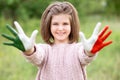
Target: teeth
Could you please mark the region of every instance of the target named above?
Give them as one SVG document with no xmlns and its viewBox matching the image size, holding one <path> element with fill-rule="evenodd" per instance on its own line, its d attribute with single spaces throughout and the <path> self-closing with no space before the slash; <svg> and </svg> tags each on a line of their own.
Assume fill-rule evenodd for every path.
<svg viewBox="0 0 120 80">
<path fill-rule="evenodd" d="M 60 35 L 64 35 L 62 34 L 57 34 Z"/>
<path fill-rule="evenodd" d="M 56 33 L 59 35 L 64 35 L 66 33 Z"/>
</svg>

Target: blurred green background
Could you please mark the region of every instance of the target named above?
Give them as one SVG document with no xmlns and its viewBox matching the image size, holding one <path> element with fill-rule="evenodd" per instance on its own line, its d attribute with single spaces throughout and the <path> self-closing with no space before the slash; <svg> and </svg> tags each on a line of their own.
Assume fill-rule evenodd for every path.
<svg viewBox="0 0 120 80">
<path fill-rule="evenodd" d="M 61 1 L 68 1 L 72 3 L 76 8 L 78 10 L 80 21 L 80 30 L 84 32 L 86 37 L 89 38 L 92 33 L 94 28 L 97 23 L 98 22 L 102 22 L 102 24 L 101 28 L 102 28 L 106 25 L 109 25 L 113 32 L 107 40 L 113 40 L 113 43 L 110 45 L 106 47 L 99 52 L 98 56 L 95 61 L 94 61 L 89 65 L 87 66 L 87 70 L 88 80 L 120 80 L 120 31 L 119 33 L 120 27 L 120 1 L 118 0 L 58 0 Z M 52 2 L 57 0 L 0 0 L 0 34 L 5 33 L 12 35 L 6 28 L 6 24 L 9 24 L 14 26 L 13 23 L 15 20 L 19 22 L 22 27 L 27 35 L 30 36 L 30 35 L 34 29 L 38 29 L 39 31 L 40 26 L 40 22 L 41 16 L 46 7 Z M 7 40 L 1 36 L 0 37 L 0 80 L 35 80 L 35 77 L 37 73 L 37 67 L 36 67 L 28 62 L 23 56 L 20 51 L 13 47 L 6 46 L 1 43 L 9 41 Z M 39 33 L 36 40 L 37 43 L 43 43 L 43 42 Z"/>
</svg>

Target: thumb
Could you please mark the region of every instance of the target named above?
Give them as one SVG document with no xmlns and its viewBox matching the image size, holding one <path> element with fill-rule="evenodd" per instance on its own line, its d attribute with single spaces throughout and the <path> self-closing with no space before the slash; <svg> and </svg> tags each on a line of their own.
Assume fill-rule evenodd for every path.
<svg viewBox="0 0 120 80">
<path fill-rule="evenodd" d="M 25 34 L 22 28 L 18 22 L 16 21 L 14 21 L 15 26 L 19 34 L 21 34 L 25 35 Z"/>
<path fill-rule="evenodd" d="M 85 43 L 86 41 L 86 39 L 83 32 L 79 32 L 80 38 L 81 38 L 81 42 Z"/>
<path fill-rule="evenodd" d="M 94 36 L 98 35 L 101 24 L 101 22 L 98 22 L 95 27 L 93 32 L 92 36 Z"/>
<path fill-rule="evenodd" d="M 38 30 L 34 30 L 30 38 L 32 42 L 34 42 L 36 38 L 36 36 L 38 32 Z"/>
</svg>

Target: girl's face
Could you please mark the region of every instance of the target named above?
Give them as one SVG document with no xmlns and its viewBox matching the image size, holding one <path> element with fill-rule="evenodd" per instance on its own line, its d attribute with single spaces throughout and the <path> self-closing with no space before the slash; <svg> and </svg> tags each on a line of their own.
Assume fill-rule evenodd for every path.
<svg viewBox="0 0 120 80">
<path fill-rule="evenodd" d="M 64 14 L 60 14 L 58 15 L 54 15 L 52 16 L 51 25 L 51 32 L 54 38 L 54 43 L 57 44 L 64 43 L 68 43 L 69 41 L 69 37 L 71 30 L 70 19 L 70 15 Z"/>
</svg>

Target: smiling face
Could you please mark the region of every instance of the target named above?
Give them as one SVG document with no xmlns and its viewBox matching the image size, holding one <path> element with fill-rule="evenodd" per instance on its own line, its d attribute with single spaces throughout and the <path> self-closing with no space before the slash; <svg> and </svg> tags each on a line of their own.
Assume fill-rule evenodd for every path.
<svg viewBox="0 0 120 80">
<path fill-rule="evenodd" d="M 70 17 L 70 15 L 64 14 L 60 14 L 58 15 L 54 15 L 52 16 L 51 25 L 51 32 L 53 36 L 54 40 L 54 43 L 57 44 L 65 43 L 69 43 L 69 37 L 71 30 Z"/>
</svg>

